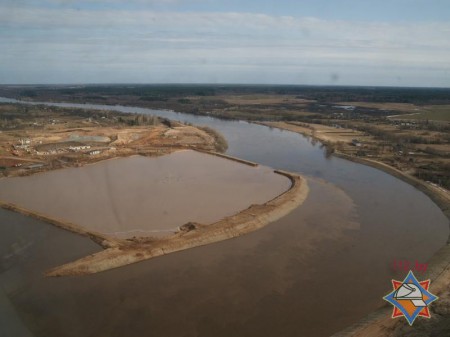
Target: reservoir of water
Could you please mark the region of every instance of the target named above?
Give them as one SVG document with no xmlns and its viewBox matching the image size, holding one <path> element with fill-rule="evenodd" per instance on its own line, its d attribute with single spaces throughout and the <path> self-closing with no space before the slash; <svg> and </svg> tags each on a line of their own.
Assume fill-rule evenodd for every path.
<svg viewBox="0 0 450 337">
<path fill-rule="evenodd" d="M 154 236 L 169 235 L 177 230 L 179 226 L 189 222 L 209 224 L 236 213 L 254 204 L 263 204 L 288 190 L 291 184 L 289 179 L 264 166 L 253 167 L 223 158 L 190 150 L 184 150 L 163 156 L 150 158 L 138 156 L 108 160 L 78 168 L 73 168 L 42 173 L 26 177 L 0 179 L 0 199 L 48 216 L 80 225 L 90 230 L 122 238 L 129 238 L 135 236 Z"/>
<path fill-rule="evenodd" d="M 168 255 L 121 268 L 83 277 L 44 278 L 43 271 L 101 249 L 89 240 L 15 213 L 0 210 L 0 288 L 4 293 L 0 304 L 8 319 L 0 323 L 3 330 L 23 329 L 36 336 L 238 336 L 327 336 L 366 316 L 370 312 L 384 304 L 382 298 L 390 289 L 392 278 L 405 276 L 395 272 L 391 267 L 394 260 L 427 261 L 447 240 L 449 232 L 448 221 L 441 211 L 427 196 L 405 183 L 379 170 L 333 157 L 326 158 L 319 143 L 313 144 L 306 138 L 294 133 L 239 121 L 228 121 L 171 112 L 130 107 L 52 103 L 56 105 L 154 114 L 172 119 L 213 127 L 224 135 L 229 145 L 228 154 L 275 168 L 297 172 L 307 177 L 311 193 L 303 205 L 285 217 L 258 231 L 237 238 Z"/>
</svg>

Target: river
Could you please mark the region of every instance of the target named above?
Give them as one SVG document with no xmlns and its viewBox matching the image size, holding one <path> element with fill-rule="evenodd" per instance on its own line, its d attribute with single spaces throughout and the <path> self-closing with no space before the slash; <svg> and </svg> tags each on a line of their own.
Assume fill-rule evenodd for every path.
<svg viewBox="0 0 450 337">
<path fill-rule="evenodd" d="M 87 277 L 45 278 L 41 275 L 46 269 L 99 250 L 98 246 L 86 239 L 12 212 L 0 210 L 0 227 L 1 285 L 8 301 L 8 315 L 16 317 L 9 325 L 10 330 L 16 328 L 19 320 L 23 323 L 23 328 L 38 336 L 268 336 L 327 336 L 355 322 L 383 304 L 382 298 L 390 289 L 390 279 L 405 275 L 392 269 L 393 260 L 426 262 L 446 241 L 449 233 L 448 220 L 439 209 L 426 195 L 407 184 L 379 170 L 338 158 L 325 156 L 321 146 L 298 134 L 240 121 L 228 121 L 161 110 L 119 106 L 60 103 L 48 103 L 57 106 L 147 113 L 198 125 L 207 125 L 221 132 L 229 142 L 228 154 L 276 168 L 297 172 L 307 177 L 311 190 L 306 202 L 294 212 L 259 231 L 234 239 L 173 254 Z M 0 98 L 0 102 L 15 102 Z"/>
</svg>

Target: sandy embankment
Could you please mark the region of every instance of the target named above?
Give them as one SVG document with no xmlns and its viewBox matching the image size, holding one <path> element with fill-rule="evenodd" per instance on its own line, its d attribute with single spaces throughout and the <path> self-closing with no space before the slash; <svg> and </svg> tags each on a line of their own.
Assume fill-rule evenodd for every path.
<svg viewBox="0 0 450 337">
<path fill-rule="evenodd" d="M 95 273 L 122 266 L 165 254 L 224 240 L 242 235 L 259 229 L 289 213 L 303 203 L 308 193 L 307 182 L 298 175 L 282 171 L 273 171 L 276 173 L 287 177 L 292 184 L 289 189 L 266 203 L 259 205 L 253 205 L 238 213 L 208 225 L 189 223 L 185 225 L 174 235 L 158 239 L 145 237 L 128 240 L 115 238 L 109 236 L 66 221 L 56 219 L 18 206 L 10 203 L 0 202 L 0 207 L 31 216 L 72 232 L 88 237 L 102 246 L 105 250 L 65 265 L 57 267 L 47 273 L 48 276 L 78 275 Z M 215 155 L 250 166 L 257 166 L 257 164 L 236 158 L 220 154 L 207 152 L 210 154 Z"/>
<path fill-rule="evenodd" d="M 53 269 L 47 272 L 47 276 L 82 275 L 95 273 L 178 251 L 217 242 L 246 234 L 261 228 L 272 222 L 276 221 L 301 205 L 306 198 L 309 190 L 306 181 L 297 175 L 282 171 L 274 172 L 288 177 L 292 184 L 289 190 L 273 199 L 261 205 L 254 205 L 234 215 L 225 218 L 215 223 L 208 225 L 195 224 L 195 229 L 186 232 L 182 231 L 171 237 L 146 242 L 146 240 L 131 242 L 123 240 L 117 247 L 107 249 L 103 251 Z"/>
<path fill-rule="evenodd" d="M 306 136 L 311 137 L 324 143 L 334 143 L 341 142 L 345 144 L 351 142 L 354 138 L 367 141 L 373 138 L 364 134 L 363 132 L 346 128 L 340 128 L 338 129 L 334 127 L 320 124 L 315 124 L 291 122 L 257 122 L 257 124 L 273 127 L 298 133 Z"/>
<path fill-rule="evenodd" d="M 53 217 L 48 216 L 35 211 L 32 211 L 14 204 L 0 200 L 0 207 L 4 209 L 16 212 L 24 215 L 29 216 L 53 225 L 57 227 L 89 238 L 104 248 L 116 247 L 116 246 L 120 245 L 120 241 L 116 239 L 95 231 L 88 230 L 81 226 L 64 220 L 57 219 Z"/>
<path fill-rule="evenodd" d="M 431 291 L 440 297 L 430 308 L 432 319 L 423 323 L 418 327 L 411 327 L 403 320 L 397 319 L 395 320 L 391 319 L 392 307 L 388 304 L 370 314 L 363 320 L 332 336 L 335 337 L 377 337 L 400 336 L 408 336 L 413 333 L 418 333 L 417 329 L 427 336 L 431 334 L 438 335 L 442 334 L 442 329 L 450 312 L 450 236 L 446 245 L 439 250 L 428 262 L 428 267 L 427 272 L 422 278 L 431 280 Z M 432 199 L 447 217 L 450 222 L 450 197 L 449 193 L 379 161 L 348 155 L 340 152 L 336 152 L 332 155 L 342 158 L 373 167 L 381 170 L 402 180 L 420 190 Z M 312 137 L 326 144 L 327 142 L 334 143 L 342 140 L 320 132 L 315 132 L 311 129 L 306 127 L 289 125 L 285 123 L 274 122 L 272 123 L 259 123 L 268 126 L 288 130 Z"/>
</svg>

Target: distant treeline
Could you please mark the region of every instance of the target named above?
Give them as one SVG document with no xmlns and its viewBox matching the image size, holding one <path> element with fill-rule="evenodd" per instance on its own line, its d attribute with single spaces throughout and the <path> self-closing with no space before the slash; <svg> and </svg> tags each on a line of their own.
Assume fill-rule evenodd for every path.
<svg viewBox="0 0 450 337">
<path fill-rule="evenodd" d="M 22 88 L 0 87 L 0 93 L 5 92 L 13 93 L 19 97 L 28 97 L 33 98 L 42 96 L 81 96 L 88 98 L 104 99 L 109 96 L 136 96 L 145 101 L 165 101 L 170 98 L 183 98 L 191 96 L 206 96 L 248 94 L 277 94 L 294 95 L 300 98 L 313 99 L 322 102 L 350 102 L 354 101 L 373 102 L 395 102 L 419 104 L 450 104 L 450 88 L 407 88 L 385 87 L 364 87 L 318 86 L 272 85 L 185 85 L 178 84 L 173 85 L 90 85 L 73 87 L 65 86 L 41 86 Z"/>
</svg>

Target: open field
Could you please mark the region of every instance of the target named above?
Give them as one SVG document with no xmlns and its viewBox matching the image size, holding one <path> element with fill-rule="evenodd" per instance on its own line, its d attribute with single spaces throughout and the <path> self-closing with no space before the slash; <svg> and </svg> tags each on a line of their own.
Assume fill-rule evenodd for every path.
<svg viewBox="0 0 450 337">
<path fill-rule="evenodd" d="M 350 106 L 370 108 L 384 110 L 389 110 L 401 112 L 409 113 L 422 110 L 422 108 L 414 104 L 410 103 L 396 103 L 390 102 L 386 103 L 380 102 L 339 102 L 339 105 Z"/>
<path fill-rule="evenodd" d="M 397 116 L 394 118 L 399 119 L 424 120 L 442 121 L 446 122 L 450 122 L 450 105 L 437 105 L 435 106 L 426 106 L 420 109 L 421 111 L 411 114 L 406 114 L 401 116 Z"/>
<path fill-rule="evenodd" d="M 300 98 L 294 95 L 282 95 L 268 94 L 269 95 L 260 94 L 250 95 L 223 95 L 217 96 L 221 99 L 230 104 L 235 105 L 252 105 L 291 104 L 302 106 L 307 105 L 305 104 L 316 102 L 313 100 L 309 100 Z M 195 96 L 190 98 L 195 99 Z"/>
</svg>

